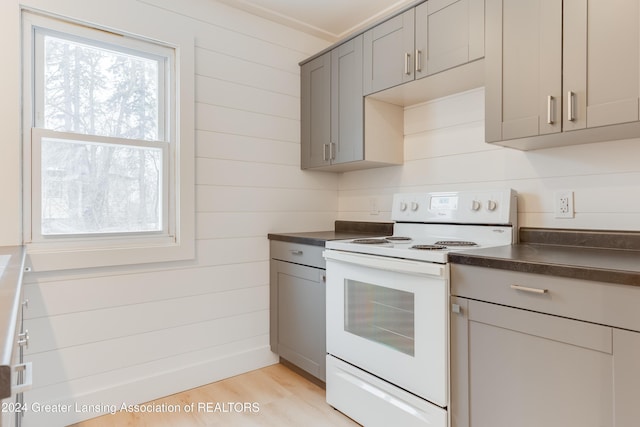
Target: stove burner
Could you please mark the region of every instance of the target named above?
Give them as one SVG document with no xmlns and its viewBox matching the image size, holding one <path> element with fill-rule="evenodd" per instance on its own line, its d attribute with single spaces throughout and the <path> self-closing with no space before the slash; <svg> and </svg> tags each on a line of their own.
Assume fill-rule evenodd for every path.
<svg viewBox="0 0 640 427">
<path fill-rule="evenodd" d="M 451 246 L 456 246 L 460 247 L 465 246 L 478 246 L 478 244 L 474 242 L 468 241 L 439 241 L 434 244 L 436 245 L 443 245 L 448 247 Z"/>
<path fill-rule="evenodd" d="M 412 241 L 412 238 L 403 236 L 388 236 L 390 237 L 385 237 L 385 241 L 386 240 L 390 242 L 407 242 Z"/>
<path fill-rule="evenodd" d="M 446 246 L 438 245 L 415 245 L 410 247 L 412 248 L 410 249 L 427 250 L 442 250 L 447 249 Z"/>
<path fill-rule="evenodd" d="M 351 243 L 360 244 L 369 244 L 374 245 L 381 244 L 385 244 L 389 243 L 386 239 L 366 238 L 362 239 L 356 239 L 351 241 Z"/>
</svg>

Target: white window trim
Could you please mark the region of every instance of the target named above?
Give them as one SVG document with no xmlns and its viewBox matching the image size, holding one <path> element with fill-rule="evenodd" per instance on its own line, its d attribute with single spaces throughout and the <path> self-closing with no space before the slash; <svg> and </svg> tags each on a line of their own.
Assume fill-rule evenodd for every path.
<svg viewBox="0 0 640 427">
<path fill-rule="evenodd" d="M 81 37 L 86 30 L 91 34 L 90 38 L 101 35 L 92 29 L 103 30 L 105 39 L 111 38 L 114 34 L 127 36 L 127 32 L 118 32 L 104 27 L 98 28 L 71 20 L 49 17 L 39 12 L 22 9 L 23 33 L 23 123 L 22 127 L 23 143 L 23 236 L 28 255 L 28 266 L 34 271 L 45 271 L 173 261 L 193 259 L 195 255 L 194 119 L 194 49 L 193 36 L 174 33 L 161 38 L 171 42 L 159 42 L 150 37 L 149 41 L 172 48 L 175 53 L 172 71 L 174 85 L 166 88 L 166 94 L 169 98 L 169 112 L 161 113 L 169 125 L 163 139 L 169 142 L 167 150 L 172 150 L 173 163 L 168 165 L 170 179 L 167 187 L 170 209 L 165 213 L 167 220 L 166 232 L 154 235 L 149 233 L 102 236 L 78 236 L 62 238 L 44 239 L 39 234 L 34 241 L 33 226 L 39 212 L 35 212 L 31 200 L 34 195 L 39 196 L 38 190 L 32 181 L 32 169 L 36 166 L 33 160 L 39 154 L 32 151 L 32 129 L 36 137 L 53 132 L 35 128 L 33 74 L 33 30 L 36 26 L 66 33 L 71 24 Z M 130 39 L 135 44 L 139 36 Z M 91 138 L 82 134 L 83 139 Z M 175 119 L 172 123 L 170 113 Z"/>
</svg>

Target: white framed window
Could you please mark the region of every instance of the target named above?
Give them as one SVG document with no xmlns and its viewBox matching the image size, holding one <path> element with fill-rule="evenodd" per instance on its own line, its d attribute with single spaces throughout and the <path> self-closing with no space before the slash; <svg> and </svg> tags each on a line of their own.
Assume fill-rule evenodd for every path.
<svg viewBox="0 0 640 427">
<path fill-rule="evenodd" d="M 181 138 L 179 116 L 180 106 L 179 61 L 184 59 L 175 46 L 110 31 L 23 10 L 23 122 L 24 240 L 35 266 L 43 270 L 116 265 L 190 258 L 193 254 L 193 227 L 180 215 L 193 209 L 193 197 L 185 184 L 193 186 L 193 179 L 180 173 L 185 171 L 180 148 L 187 146 Z M 187 204 L 190 209 L 181 208 L 181 202 Z"/>
</svg>

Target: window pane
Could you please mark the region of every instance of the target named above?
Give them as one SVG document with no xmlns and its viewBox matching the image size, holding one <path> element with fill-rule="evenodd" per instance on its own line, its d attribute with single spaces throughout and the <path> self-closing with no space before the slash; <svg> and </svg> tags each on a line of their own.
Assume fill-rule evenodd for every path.
<svg viewBox="0 0 640 427">
<path fill-rule="evenodd" d="M 107 144 L 49 138 L 42 138 L 42 235 L 162 231 L 162 197 L 161 188 L 163 151 L 158 148 L 136 147 L 125 145 Z"/>
<path fill-rule="evenodd" d="M 136 56 L 48 35 L 44 35 L 45 58 L 44 77 L 44 106 L 43 127 L 52 130 L 104 136 L 146 140 L 159 140 L 159 61 L 142 56 Z"/>
</svg>

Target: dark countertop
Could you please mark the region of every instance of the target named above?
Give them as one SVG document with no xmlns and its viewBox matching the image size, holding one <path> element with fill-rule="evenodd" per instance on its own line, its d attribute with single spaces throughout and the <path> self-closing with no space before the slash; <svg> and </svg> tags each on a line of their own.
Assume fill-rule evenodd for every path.
<svg viewBox="0 0 640 427">
<path fill-rule="evenodd" d="M 618 232 L 540 229 L 520 229 L 520 244 L 474 250 L 449 254 L 449 261 L 453 263 L 522 272 L 628 285 L 640 286 L 640 249 L 637 244 L 640 232 Z M 554 242 L 549 244 L 544 242 Z"/>
<path fill-rule="evenodd" d="M 393 234 L 393 223 L 370 222 L 336 221 L 334 230 L 328 231 L 301 232 L 295 233 L 268 233 L 268 240 L 275 240 L 293 243 L 305 244 L 324 247 L 326 241 L 331 240 L 353 239 L 355 238 L 379 236 L 387 236 Z"/>
<path fill-rule="evenodd" d="M 0 344 L 0 400 L 11 396 L 11 385 L 13 357 L 13 351 L 16 340 L 16 332 L 21 303 L 22 282 L 25 254 L 24 248 L 19 246 L 0 247 Z"/>
</svg>

